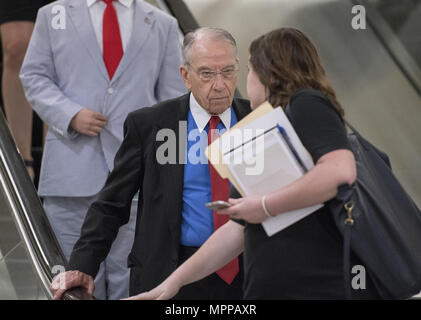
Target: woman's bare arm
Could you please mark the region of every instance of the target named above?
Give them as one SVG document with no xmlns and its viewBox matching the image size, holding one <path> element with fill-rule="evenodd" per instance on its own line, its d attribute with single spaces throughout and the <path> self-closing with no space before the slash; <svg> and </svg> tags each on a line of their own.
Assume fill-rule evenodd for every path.
<svg viewBox="0 0 421 320">
<path fill-rule="evenodd" d="M 229 221 L 222 226 L 202 245 L 198 251 L 174 271 L 165 281 L 155 288 L 149 291 L 130 298 L 128 299 L 137 300 L 162 300 L 169 299 L 176 295 L 180 288 L 183 286 L 201 279 L 216 271 L 239 255 L 243 251 L 244 245 L 244 237 L 243 233 L 244 227 L 233 221 Z"/>
</svg>

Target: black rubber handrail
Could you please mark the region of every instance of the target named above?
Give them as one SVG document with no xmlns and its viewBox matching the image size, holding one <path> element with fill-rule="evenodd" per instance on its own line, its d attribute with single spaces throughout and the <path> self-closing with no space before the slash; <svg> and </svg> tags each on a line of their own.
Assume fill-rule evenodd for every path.
<svg viewBox="0 0 421 320">
<path fill-rule="evenodd" d="M 180 28 L 184 35 L 191 31 L 192 31 L 200 27 L 199 23 L 197 21 L 183 0 L 164 0 L 164 2 L 170 12 L 170 14 L 174 16 L 177 20 Z"/>
<path fill-rule="evenodd" d="M 34 258 L 32 262 L 37 268 L 38 276 L 43 279 L 47 279 L 49 283 L 43 283 L 44 289 L 48 295 L 49 288 L 44 287 L 50 284 L 54 276 L 53 271 L 60 265 L 62 270 L 67 263 L 65 256 L 61 250 L 53 232 L 31 179 L 28 174 L 23 161 L 17 149 L 8 127 L 4 114 L 0 110 L 0 147 L 2 156 L 0 160 L 0 169 L 13 205 L 16 210 L 14 219 L 17 224 L 20 233 L 25 235 L 26 240 L 25 245 L 30 253 L 32 251 Z M 65 299 L 74 300 L 81 298 L 86 299 L 93 299 L 79 289 L 63 295 Z"/>
<path fill-rule="evenodd" d="M 361 5 L 366 9 L 367 15 L 367 21 L 375 34 L 392 59 L 420 96 L 421 96 L 421 68 L 410 55 L 395 33 L 382 16 L 378 9 L 367 0 L 351 0 L 352 4 Z"/>
</svg>

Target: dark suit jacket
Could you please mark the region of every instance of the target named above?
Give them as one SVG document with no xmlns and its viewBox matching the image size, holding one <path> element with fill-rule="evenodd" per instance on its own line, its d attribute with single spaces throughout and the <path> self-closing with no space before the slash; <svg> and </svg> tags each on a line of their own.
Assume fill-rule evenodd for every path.
<svg viewBox="0 0 421 320">
<path fill-rule="evenodd" d="M 131 294 L 152 289 L 172 273 L 177 268 L 180 243 L 183 201 L 182 200 L 184 173 L 184 164 L 178 162 L 179 156 L 185 154 L 185 142 L 183 138 L 178 142 L 180 121 L 187 121 L 189 106 L 189 94 L 166 101 L 149 108 L 143 108 L 130 113 L 125 121 L 124 130 L 124 139 L 115 158 L 114 170 L 110 174 L 97 200 L 89 209 L 82 228 L 81 236 L 75 245 L 68 266 L 68 270 L 77 270 L 95 276 L 101 263 L 107 255 L 120 227 L 128 222 L 132 198 L 139 190 L 139 200 L 134 243 L 128 259 L 128 265 L 131 269 Z M 156 134 L 161 129 L 169 129 L 174 132 L 177 143 L 177 164 L 159 164 L 156 158 L 156 151 L 165 141 L 156 141 Z M 239 121 L 250 112 L 249 101 L 235 98 L 232 105 Z"/>
</svg>

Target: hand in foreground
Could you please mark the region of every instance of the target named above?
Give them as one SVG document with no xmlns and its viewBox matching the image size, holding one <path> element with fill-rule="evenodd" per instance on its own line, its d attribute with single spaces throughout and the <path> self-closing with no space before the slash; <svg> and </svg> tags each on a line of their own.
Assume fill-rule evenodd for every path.
<svg viewBox="0 0 421 320">
<path fill-rule="evenodd" d="M 176 282 L 171 280 L 172 279 L 168 278 L 165 281 L 153 289 L 135 296 L 133 296 L 122 300 L 168 300 L 175 296 L 178 292 L 181 286 Z"/>
<path fill-rule="evenodd" d="M 93 137 L 97 136 L 103 128 L 107 123 L 107 118 L 102 114 L 89 109 L 83 108 L 74 116 L 69 125 L 76 131 L 82 134 Z"/>
<path fill-rule="evenodd" d="M 53 295 L 54 300 L 60 300 L 64 292 L 72 288 L 77 287 L 81 287 L 87 290 L 88 294 L 92 295 L 95 289 L 93 277 L 79 271 L 68 271 L 58 274 L 54 279 L 51 284 L 50 289 Z"/>
<path fill-rule="evenodd" d="M 248 223 L 257 224 L 262 222 L 268 218 L 263 209 L 261 201 L 262 197 L 260 196 L 250 196 L 245 198 L 234 199 L 230 198 L 228 201 L 232 206 L 225 209 L 217 210 L 217 213 L 220 214 L 229 215 L 231 218 L 244 220 L 248 222 Z"/>
</svg>

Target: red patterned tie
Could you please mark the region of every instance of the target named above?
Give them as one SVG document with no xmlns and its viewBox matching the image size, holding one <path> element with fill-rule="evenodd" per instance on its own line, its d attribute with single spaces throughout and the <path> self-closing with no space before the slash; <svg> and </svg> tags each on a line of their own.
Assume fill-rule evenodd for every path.
<svg viewBox="0 0 421 320">
<path fill-rule="evenodd" d="M 107 5 L 103 17 L 103 58 L 110 78 L 111 80 L 118 66 L 123 55 L 123 49 L 116 9 L 113 6 L 112 2 L 117 0 L 103 0 Z"/>
<path fill-rule="evenodd" d="M 209 167 L 211 182 L 211 195 L 212 201 L 222 200 L 227 201 L 229 197 L 230 187 L 228 179 L 223 179 L 214 168 L 210 162 Z M 239 271 L 238 257 L 234 259 L 216 272 L 226 283 L 231 284 L 231 283 Z M 208 145 L 215 140 L 219 136 L 216 129 L 220 121 L 219 116 L 212 116 L 209 122 Z M 225 215 L 219 215 L 214 210 L 213 214 L 214 218 L 214 230 L 216 230 L 228 221 L 229 217 Z"/>
</svg>

